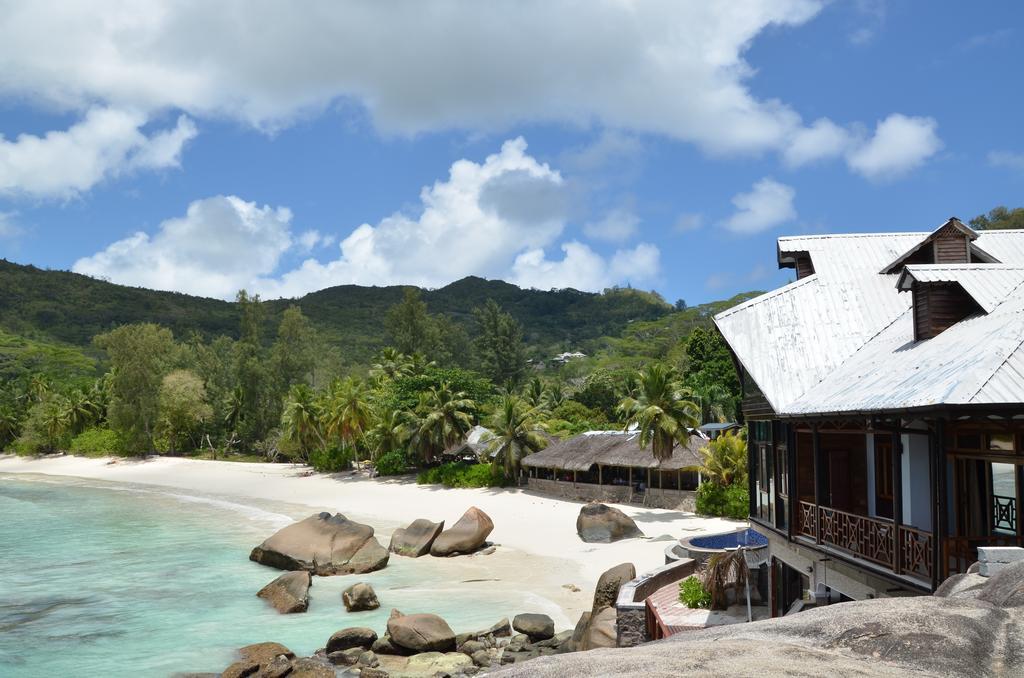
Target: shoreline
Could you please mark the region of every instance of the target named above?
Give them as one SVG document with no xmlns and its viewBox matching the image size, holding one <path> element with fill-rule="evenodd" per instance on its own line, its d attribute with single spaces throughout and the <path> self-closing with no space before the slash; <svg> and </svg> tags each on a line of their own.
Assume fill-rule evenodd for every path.
<svg viewBox="0 0 1024 678">
<path fill-rule="evenodd" d="M 550 497 L 515 488 L 455 489 L 432 485 L 418 485 L 409 477 L 374 479 L 344 474 L 328 475 L 313 473 L 304 465 L 197 460 L 163 457 L 136 460 L 120 458 L 89 458 L 66 455 L 35 458 L 0 455 L 0 474 L 56 476 L 161 487 L 203 494 L 215 498 L 260 504 L 277 503 L 289 505 L 291 518 L 301 510 L 339 512 L 373 526 L 381 543 L 386 546 L 393 530 L 418 518 L 444 521 L 449 527 L 471 506 L 477 506 L 491 517 L 496 526 L 489 539 L 500 547 L 492 555 L 437 559 L 454 573 L 465 574 L 466 565 L 473 564 L 483 573 L 500 575 L 501 584 L 516 586 L 526 594 L 540 596 L 559 606 L 570 626 L 590 606 L 593 589 L 602 572 L 622 562 L 633 562 L 639 574 L 664 564 L 663 550 L 672 539 L 735 529 L 741 522 L 718 518 L 707 518 L 676 511 L 615 504 L 634 520 L 648 538 L 626 540 L 610 544 L 586 544 L 579 539 L 574 525 L 582 503 Z"/>
</svg>

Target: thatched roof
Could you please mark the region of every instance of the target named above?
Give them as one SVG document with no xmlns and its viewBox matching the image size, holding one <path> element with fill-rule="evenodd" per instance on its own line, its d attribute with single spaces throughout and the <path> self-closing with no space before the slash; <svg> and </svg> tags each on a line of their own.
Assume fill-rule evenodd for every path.
<svg viewBox="0 0 1024 678">
<path fill-rule="evenodd" d="M 545 450 L 526 456 L 522 462 L 522 466 L 572 471 L 586 471 L 597 465 L 658 469 L 670 471 L 695 469 L 703 463 L 700 450 L 707 445 L 707 437 L 694 430 L 685 446 L 678 445 L 674 448 L 672 458 L 659 464 L 654 457 L 650 446 L 642 449 L 639 444 L 639 434 L 634 431 L 592 431 L 549 445 Z"/>
</svg>

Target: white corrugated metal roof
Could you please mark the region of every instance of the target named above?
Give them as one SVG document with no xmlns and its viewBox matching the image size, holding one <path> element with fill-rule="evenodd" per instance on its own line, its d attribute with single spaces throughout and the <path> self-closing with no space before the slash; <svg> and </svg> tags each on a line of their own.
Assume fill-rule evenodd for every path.
<svg viewBox="0 0 1024 678">
<path fill-rule="evenodd" d="M 1024 281 L 1024 267 L 992 264 L 934 264 L 930 265 L 910 265 L 905 268 L 899 282 L 900 289 L 904 291 L 909 289 L 909 279 L 922 283 L 951 282 L 958 283 L 987 313 L 991 313 L 995 308 L 1018 289 Z"/>
<path fill-rule="evenodd" d="M 839 413 L 896 409 L 945 403 L 1024 402 L 1024 299 L 1020 289 L 1024 278 L 1024 231 L 982 232 L 976 243 L 1003 263 L 958 266 L 913 267 L 918 275 L 955 278 L 989 314 L 963 321 L 929 341 L 914 342 L 910 295 L 899 293 L 896 274 L 879 274 L 881 268 L 931 234 L 927 233 L 896 233 L 805 236 L 779 239 L 779 254 L 809 252 L 815 274 L 717 315 L 714 320 L 739 360 L 779 414 Z"/>
</svg>

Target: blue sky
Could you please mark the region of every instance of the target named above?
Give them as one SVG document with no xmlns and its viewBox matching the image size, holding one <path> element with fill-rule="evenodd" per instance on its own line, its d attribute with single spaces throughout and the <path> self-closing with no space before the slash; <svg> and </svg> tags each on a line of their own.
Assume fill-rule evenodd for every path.
<svg viewBox="0 0 1024 678">
<path fill-rule="evenodd" d="M 471 273 L 540 288 L 628 284 L 697 303 L 785 283 L 790 274 L 776 270 L 774 239 L 790 233 L 930 229 L 952 214 L 967 219 L 1000 204 L 1019 206 L 1024 177 L 1020 40 L 1024 11 L 1017 3 L 833 2 L 762 0 L 729 3 L 562 1 L 473 3 L 443 0 L 431 3 L 309 2 L 300 13 L 287 3 L 97 3 L 81 10 L 34 1 L 0 9 L 0 257 L 88 274 L 123 283 L 228 298 L 241 286 L 273 296 L 295 296 L 329 285 L 410 283 L 436 287 Z"/>
</svg>

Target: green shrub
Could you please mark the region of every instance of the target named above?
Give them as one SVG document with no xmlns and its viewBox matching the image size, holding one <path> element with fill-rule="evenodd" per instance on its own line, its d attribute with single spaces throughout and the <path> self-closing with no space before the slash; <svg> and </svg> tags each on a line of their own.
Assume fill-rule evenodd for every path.
<svg viewBox="0 0 1024 678">
<path fill-rule="evenodd" d="M 375 467 L 379 475 L 384 476 L 390 476 L 399 475 L 407 472 L 409 465 L 405 454 L 400 451 L 393 451 L 382 455 L 375 461 Z"/>
<path fill-rule="evenodd" d="M 442 484 L 451 488 L 500 487 L 506 485 L 508 481 L 503 470 L 490 464 L 467 464 L 459 462 L 453 462 L 425 470 L 418 475 L 417 484 Z"/>
<path fill-rule="evenodd" d="M 691 576 L 679 583 L 679 600 L 691 609 L 704 608 L 709 608 L 711 603 L 711 595 L 708 591 L 699 577 L 695 576 Z"/>
<path fill-rule="evenodd" d="M 713 482 L 708 481 L 701 483 L 697 490 L 696 497 L 696 509 L 699 514 L 741 519 L 747 518 L 749 514 L 749 494 L 746 485 L 735 484 L 725 487 Z"/>
<path fill-rule="evenodd" d="M 327 473 L 333 473 L 348 470 L 354 457 L 349 449 L 333 448 L 325 450 L 315 450 L 309 453 L 309 465 L 317 471 Z"/>
<path fill-rule="evenodd" d="M 119 435 L 114 431 L 108 428 L 89 428 L 73 438 L 70 445 L 70 452 L 77 455 L 90 456 L 103 456 L 123 453 L 123 445 Z"/>
</svg>

